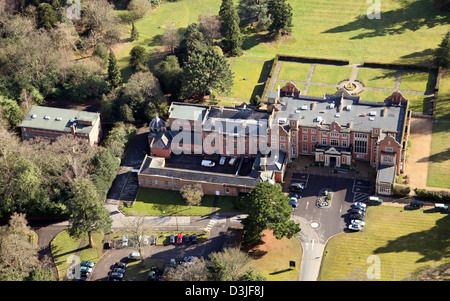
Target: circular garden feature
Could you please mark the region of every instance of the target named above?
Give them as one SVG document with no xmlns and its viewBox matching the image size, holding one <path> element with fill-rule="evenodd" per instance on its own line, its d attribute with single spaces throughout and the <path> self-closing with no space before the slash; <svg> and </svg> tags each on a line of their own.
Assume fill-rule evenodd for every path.
<svg viewBox="0 0 450 301">
<path fill-rule="evenodd" d="M 316 204 L 319 208 L 327 208 L 332 205 L 331 204 L 333 196 L 333 192 L 331 189 L 327 188 L 324 188 L 319 191 L 319 192 Z"/>
</svg>

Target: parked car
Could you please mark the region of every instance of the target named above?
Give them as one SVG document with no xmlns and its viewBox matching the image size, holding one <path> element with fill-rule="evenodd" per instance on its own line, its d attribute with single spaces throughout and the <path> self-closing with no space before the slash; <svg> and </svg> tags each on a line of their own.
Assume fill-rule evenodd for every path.
<svg viewBox="0 0 450 301">
<path fill-rule="evenodd" d="M 112 272 L 111 274 L 110 272 L 110 277 L 111 279 L 122 280 L 124 276 L 124 274 L 122 273 L 116 272 Z"/>
<path fill-rule="evenodd" d="M 81 266 L 80 269 L 80 273 L 84 273 L 88 274 L 92 272 L 92 268 L 85 266 Z"/>
<path fill-rule="evenodd" d="M 175 244 L 175 235 L 173 234 L 171 234 L 169 238 L 169 243 L 171 244 Z"/>
<path fill-rule="evenodd" d="M 93 262 L 87 261 L 81 261 L 81 266 L 85 266 L 88 267 L 93 268 L 95 264 Z"/>
<path fill-rule="evenodd" d="M 371 205 L 379 205 L 384 201 L 378 197 L 374 196 L 370 196 L 372 197 L 369 197 L 368 204 Z"/>
<path fill-rule="evenodd" d="M 197 243 L 197 235 L 195 234 L 194 233 L 191 237 L 191 243 L 193 244 Z"/>
<path fill-rule="evenodd" d="M 227 157 L 223 156 L 220 158 L 219 165 L 224 165 L 226 162 L 226 158 Z"/>
<path fill-rule="evenodd" d="M 299 194 L 295 192 L 291 192 L 289 195 L 289 197 L 293 198 L 293 197 L 297 199 L 299 199 L 303 197 Z"/>
<path fill-rule="evenodd" d="M 362 202 L 355 202 L 352 204 L 356 206 L 357 204 L 358 206 L 366 208 L 367 206 L 368 205 Z"/>
<path fill-rule="evenodd" d="M 364 215 L 357 213 L 352 213 L 354 214 L 350 214 L 349 218 L 350 216 L 350 220 L 351 219 L 363 220 L 364 219 Z"/>
<path fill-rule="evenodd" d="M 113 272 L 121 273 L 124 274 L 126 270 L 125 269 L 116 267 L 116 268 L 113 269 Z"/>
<path fill-rule="evenodd" d="M 366 207 L 364 207 L 358 204 L 354 204 L 351 206 L 355 209 L 360 210 L 365 212 L 366 211 Z"/>
<path fill-rule="evenodd" d="M 228 163 L 229 166 L 235 166 L 238 160 L 239 159 L 235 156 L 231 157 Z"/>
<path fill-rule="evenodd" d="M 209 160 L 202 160 L 201 165 L 205 167 L 213 167 L 215 166 L 215 162 L 213 162 Z"/>
<path fill-rule="evenodd" d="M 410 203 L 409 206 L 412 209 L 418 209 L 422 207 L 423 207 L 424 203 L 423 201 L 414 201 Z"/>
<path fill-rule="evenodd" d="M 114 264 L 114 268 L 117 268 L 126 269 L 127 265 L 127 263 L 123 262 L 117 262 Z"/>
<path fill-rule="evenodd" d="M 364 215 L 365 213 L 364 211 L 356 208 L 352 208 L 351 211 L 351 213 L 355 214 L 359 214 Z"/>
<path fill-rule="evenodd" d="M 304 189 L 305 188 L 303 183 L 291 183 L 289 187 L 289 190 L 292 191 L 303 191 Z"/>
<path fill-rule="evenodd" d="M 183 237 L 183 242 L 185 243 L 189 243 L 190 242 L 190 238 L 189 234 L 185 234 Z"/>
<path fill-rule="evenodd" d="M 128 235 L 126 234 L 125 233 L 122 237 L 122 245 L 123 247 L 127 247 L 128 245 Z"/>
<path fill-rule="evenodd" d="M 130 260 L 139 260 L 140 258 L 140 253 L 138 252 L 133 252 L 129 254 L 127 258 Z"/>
<path fill-rule="evenodd" d="M 348 227 L 349 230 L 357 231 L 361 231 L 363 228 L 363 226 L 356 224 L 350 224 Z"/>
<path fill-rule="evenodd" d="M 156 245 L 156 236 L 154 235 L 152 235 L 150 239 L 150 244 L 152 245 Z"/>
<path fill-rule="evenodd" d="M 182 244 L 182 237 L 183 237 L 181 233 L 179 233 L 177 237 L 177 244 Z"/>
<path fill-rule="evenodd" d="M 288 203 L 293 207 L 294 210 L 297 206 L 298 204 L 297 198 L 293 197 L 291 197 Z"/>
<path fill-rule="evenodd" d="M 449 207 L 446 205 L 442 203 L 435 203 L 435 208 L 434 206 L 435 211 L 442 212 L 447 212 L 449 211 Z"/>
<path fill-rule="evenodd" d="M 351 220 L 351 224 L 362 225 L 360 226 L 365 226 L 365 222 L 361 220 L 356 219 L 352 219 L 354 220 Z"/>
</svg>

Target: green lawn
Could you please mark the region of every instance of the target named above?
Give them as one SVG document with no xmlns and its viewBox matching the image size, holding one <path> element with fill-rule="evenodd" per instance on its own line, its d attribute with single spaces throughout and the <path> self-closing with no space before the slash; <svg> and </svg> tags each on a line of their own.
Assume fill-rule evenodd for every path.
<svg viewBox="0 0 450 301">
<path fill-rule="evenodd" d="M 234 60 L 231 71 L 234 73 L 234 85 L 232 91 L 228 96 L 234 98 L 241 98 L 250 100 L 255 97 L 258 93 L 263 84 L 263 75 L 267 66 L 269 62 L 252 61 Z"/>
<path fill-rule="evenodd" d="M 361 81 L 367 87 L 375 88 L 379 88 L 394 89 L 396 75 L 397 71 L 393 70 L 380 69 L 372 68 L 366 68 L 362 67 L 358 68 L 357 79 Z"/>
<path fill-rule="evenodd" d="M 382 102 L 388 97 L 393 94 L 390 92 L 379 91 L 369 90 L 365 90 L 360 93 L 356 96 L 360 96 L 362 101 L 381 102 Z"/>
<path fill-rule="evenodd" d="M 409 105 L 409 109 L 416 112 L 427 112 L 428 110 L 429 96 L 418 94 L 416 94 L 402 93 L 404 97 L 410 101 Z M 400 92 L 402 92 L 401 89 Z"/>
<path fill-rule="evenodd" d="M 350 78 L 352 73 L 352 68 L 343 66 L 316 64 L 316 66 L 312 78 L 312 82 L 316 83 L 335 84 L 337 85 L 340 81 Z"/>
<path fill-rule="evenodd" d="M 426 72 L 403 72 L 401 77 L 400 86 L 399 90 L 407 90 L 423 92 L 427 92 L 428 83 L 430 76 L 430 74 Z"/>
<path fill-rule="evenodd" d="M 102 256 L 103 241 L 104 235 L 103 233 L 93 233 L 95 248 L 88 248 L 88 241 L 87 235 L 84 242 L 81 246 L 82 238 L 76 239 L 69 236 L 68 231 L 62 231 L 51 241 L 51 248 L 52 256 L 58 272 L 59 280 L 62 280 L 66 275 L 67 271 L 73 260 L 77 260 L 75 256 L 79 256 L 79 262 L 86 260 L 96 263 Z"/>
<path fill-rule="evenodd" d="M 336 93 L 337 91 L 336 87 L 321 86 L 311 85 L 310 85 L 308 89 L 308 93 L 307 94 L 308 96 L 312 96 L 323 97 L 325 93 L 332 94 Z"/>
<path fill-rule="evenodd" d="M 381 281 L 404 280 L 417 269 L 427 266 L 450 262 L 449 254 L 450 250 L 450 216 L 446 214 L 434 213 L 427 213 L 423 210 L 407 211 L 403 207 L 383 206 L 369 208 L 367 213 L 366 224 L 363 232 L 347 233 L 340 234 L 330 239 L 326 247 L 319 280 L 331 281 L 338 280 L 367 280 L 367 272 L 374 262 L 370 256 L 375 255 L 379 259 L 380 277 Z"/>
<path fill-rule="evenodd" d="M 211 195 L 204 195 L 200 206 L 187 206 L 185 201 L 181 196 L 181 194 L 177 191 L 149 188 L 140 188 L 133 207 L 121 207 L 125 214 L 144 214 L 150 216 L 169 216 L 173 215 L 186 216 L 199 216 L 211 214 L 215 196 Z M 233 204 L 235 197 L 225 196 L 220 196 L 216 210 L 226 212 L 235 211 Z"/>
<path fill-rule="evenodd" d="M 278 77 L 278 79 L 283 80 L 302 81 L 306 81 L 309 72 L 311 67 L 311 64 L 298 63 L 294 62 L 279 61 L 278 64 L 282 64 Z"/>
<path fill-rule="evenodd" d="M 429 165 L 427 182 L 427 186 L 445 188 L 450 189 L 450 183 L 448 180 L 450 177 L 450 141 L 449 137 L 450 129 L 450 76 L 447 75 L 446 77 L 442 79 L 439 89 L 439 93 L 437 107 L 435 112 L 435 116 L 438 122 L 433 124 L 431 148 L 431 152 L 429 160 Z"/>
</svg>

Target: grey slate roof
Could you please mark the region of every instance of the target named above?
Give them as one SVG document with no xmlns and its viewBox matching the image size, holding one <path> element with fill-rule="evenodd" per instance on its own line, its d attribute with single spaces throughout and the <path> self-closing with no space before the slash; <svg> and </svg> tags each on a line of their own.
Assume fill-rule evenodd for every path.
<svg viewBox="0 0 450 301">
<path fill-rule="evenodd" d="M 259 172 L 253 172 L 246 176 L 239 176 L 231 174 L 227 174 L 201 171 L 197 170 L 190 170 L 178 168 L 158 167 L 152 167 L 152 160 L 161 158 L 146 156 L 140 168 L 139 175 L 160 176 L 170 178 L 174 178 L 193 181 L 237 186 L 252 187 L 256 186 L 261 180 Z"/>
<path fill-rule="evenodd" d="M 380 128 L 384 131 L 394 132 L 398 133 L 396 140 L 400 141 L 405 120 L 406 106 L 395 106 L 385 102 L 377 103 L 360 101 L 359 97 L 343 98 L 329 96 L 328 98 L 301 96 L 299 98 L 283 97 L 277 107 L 279 109 L 273 122 L 281 124 L 280 121 L 287 123 L 291 120 L 299 120 L 301 125 L 314 126 L 318 126 L 322 120 L 321 125 L 330 125 L 334 120 L 342 126 L 346 127 L 351 123 L 351 130 L 371 131 L 374 128 Z"/>
<path fill-rule="evenodd" d="M 380 165 L 378 172 L 377 178 L 377 182 L 388 183 L 392 183 L 394 182 L 395 174 L 395 170 L 396 166 Z"/>
</svg>

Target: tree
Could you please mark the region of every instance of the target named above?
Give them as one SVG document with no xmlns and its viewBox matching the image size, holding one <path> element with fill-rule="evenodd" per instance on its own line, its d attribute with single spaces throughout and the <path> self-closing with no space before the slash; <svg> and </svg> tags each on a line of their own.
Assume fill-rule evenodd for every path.
<svg viewBox="0 0 450 301">
<path fill-rule="evenodd" d="M 252 266 L 250 265 L 251 259 L 247 254 L 239 250 L 239 248 L 226 248 L 220 252 L 214 252 L 209 255 L 211 261 L 206 263 L 206 267 L 208 271 L 208 281 L 234 281 L 255 279 L 264 280 L 264 277 L 254 272 Z"/>
<path fill-rule="evenodd" d="M 78 178 L 72 182 L 71 197 L 67 205 L 70 216 L 69 219 L 70 226 L 69 230 L 69 234 L 74 237 L 78 238 L 85 234 L 88 234 L 89 240 L 89 246 L 93 248 L 94 244 L 92 233 L 96 231 L 110 232 L 112 221 L 109 215 L 109 211 L 104 207 L 102 202 L 93 183 L 89 180 L 85 178 Z"/>
<path fill-rule="evenodd" d="M 251 189 L 247 196 L 244 197 L 245 208 L 248 215 L 242 222 L 244 226 L 244 241 L 248 243 L 260 243 L 263 230 L 268 229 L 272 230 L 277 239 L 284 237 L 290 238 L 295 235 L 300 231 L 299 225 L 290 220 L 292 212 L 292 207 L 288 204 L 289 198 L 283 193 L 279 184 L 272 184 L 263 182 L 258 184 L 255 188 Z"/>
<path fill-rule="evenodd" d="M 179 94 L 181 87 L 181 82 L 183 71 L 180 66 L 178 58 L 174 55 L 167 55 L 166 58 L 155 66 L 155 75 L 159 80 L 162 88 L 165 93 L 169 93 L 176 96 Z"/>
<path fill-rule="evenodd" d="M 206 95 L 213 97 L 215 93 L 227 93 L 230 91 L 233 84 L 233 76 L 228 63 L 225 58 L 216 51 L 212 50 L 205 51 L 207 52 L 193 53 L 188 57 L 183 68 L 183 72 L 181 97 L 188 99 L 191 97 L 201 99 Z"/>
<path fill-rule="evenodd" d="M 148 65 L 147 67 L 148 59 L 148 55 L 144 47 L 137 45 L 139 46 L 134 46 L 130 52 L 130 65 L 133 69 L 135 72 L 146 71 L 148 70 Z"/>
<path fill-rule="evenodd" d="M 150 2 L 147 0 L 131 0 L 128 4 L 127 9 L 134 15 L 133 18 L 135 19 L 144 17 L 147 13 L 151 11 L 152 7 Z"/>
<path fill-rule="evenodd" d="M 139 33 L 136 27 L 135 26 L 135 25 L 133 20 L 132 25 L 131 33 L 130 35 L 131 41 L 134 41 L 139 40 Z"/>
<path fill-rule="evenodd" d="M 38 28 L 41 28 L 50 29 L 54 27 L 58 21 L 56 12 L 55 11 L 51 5 L 47 3 L 40 3 L 37 9 L 37 22 Z"/>
<path fill-rule="evenodd" d="M 145 217 L 144 215 L 138 215 L 125 220 L 124 225 L 125 229 L 125 233 L 129 233 L 131 237 L 130 237 L 133 242 L 133 246 L 140 254 L 140 258 L 141 262 L 145 265 L 144 260 L 144 238 L 146 230 Z"/>
<path fill-rule="evenodd" d="M 450 68 L 450 31 L 446 33 L 438 47 L 435 51 L 434 56 L 434 60 L 437 65 L 444 68 Z"/>
<path fill-rule="evenodd" d="M 175 26 L 174 22 L 172 22 L 167 25 L 165 30 L 161 38 L 161 43 L 162 45 L 167 47 L 171 53 L 175 53 L 175 48 L 179 46 L 180 45 L 180 41 L 181 39 L 178 30 Z"/>
<path fill-rule="evenodd" d="M 115 56 L 112 50 L 111 49 L 109 53 L 108 64 L 108 80 L 111 86 L 111 87 L 115 88 L 119 86 L 122 82 L 122 80 L 121 73 L 117 64 L 117 61 Z"/>
<path fill-rule="evenodd" d="M 241 22 L 245 25 L 254 25 L 256 22 L 258 27 L 265 29 L 270 22 L 270 18 L 267 16 L 268 4 L 268 0 L 240 0 L 237 8 L 238 12 Z"/>
<path fill-rule="evenodd" d="M 289 3 L 286 3 L 286 0 L 269 0 L 268 5 L 268 14 L 271 18 L 272 22 L 269 27 L 269 31 L 275 36 L 279 34 L 285 34 L 291 32 L 293 26 L 292 21 L 292 8 Z"/>
<path fill-rule="evenodd" d="M 209 14 L 203 14 L 199 15 L 198 20 L 200 27 L 200 29 L 210 44 L 213 44 L 213 41 L 221 38 L 220 27 L 220 22 L 217 16 L 212 13 L 212 9 L 210 7 L 209 12 Z"/>
<path fill-rule="evenodd" d="M 221 23 L 221 29 L 220 31 L 223 38 L 222 40 L 223 48 L 224 52 L 228 53 L 232 56 L 238 56 L 242 54 L 242 35 L 239 26 L 240 20 L 237 12 L 233 4 L 233 0 L 222 0 L 222 2 L 219 13 L 219 19 Z"/>
<path fill-rule="evenodd" d="M 203 190 L 201 184 L 192 184 L 190 185 L 184 185 L 180 191 L 180 192 L 182 196 L 186 201 L 187 205 L 191 206 L 195 205 L 199 206 L 202 200 L 203 194 L 204 196 Z"/>
<path fill-rule="evenodd" d="M 14 213 L 10 218 L 8 225 L 0 228 L 0 280 L 15 281 L 25 280 L 29 275 L 31 271 L 39 265 L 36 247 L 31 238 L 32 236 L 32 230 L 28 227 L 25 214 Z"/>
</svg>

